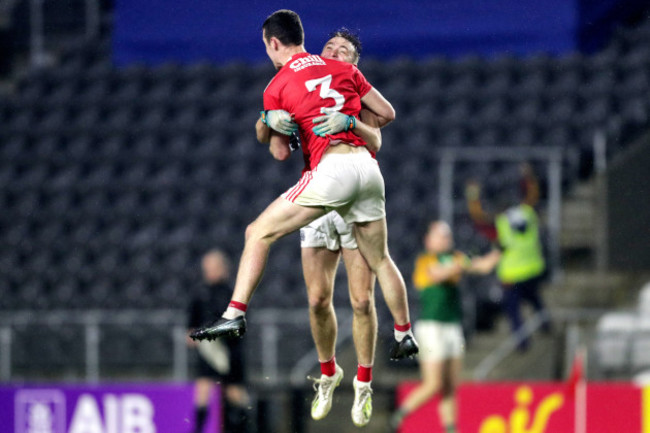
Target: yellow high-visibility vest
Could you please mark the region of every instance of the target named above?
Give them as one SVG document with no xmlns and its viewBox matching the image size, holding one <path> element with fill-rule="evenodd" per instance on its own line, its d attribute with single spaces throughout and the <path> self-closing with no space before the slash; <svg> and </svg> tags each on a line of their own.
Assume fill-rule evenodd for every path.
<svg viewBox="0 0 650 433">
<path fill-rule="evenodd" d="M 524 204 L 509 209 L 497 217 L 496 226 L 499 242 L 503 250 L 502 256 L 497 269 L 497 276 L 503 283 L 518 283 L 541 275 L 545 269 L 545 261 L 543 256 L 542 247 L 539 236 L 539 228 L 537 215 L 532 207 Z"/>
</svg>

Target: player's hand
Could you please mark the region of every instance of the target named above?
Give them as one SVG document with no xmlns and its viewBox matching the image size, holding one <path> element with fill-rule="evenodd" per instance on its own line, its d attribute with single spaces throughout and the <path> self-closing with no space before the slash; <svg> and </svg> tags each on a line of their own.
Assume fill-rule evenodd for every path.
<svg viewBox="0 0 650 433">
<path fill-rule="evenodd" d="M 312 129 L 314 133 L 319 136 L 324 137 L 329 134 L 334 134 L 352 129 L 356 126 L 356 120 L 354 116 L 349 116 L 337 111 L 315 118 L 312 122 L 318 124 Z"/>
<path fill-rule="evenodd" d="M 465 195 L 466 199 L 471 201 L 478 200 L 480 197 L 481 190 L 481 186 L 479 182 L 473 180 L 468 182 L 467 181 L 465 188 Z"/>
<path fill-rule="evenodd" d="M 450 271 L 449 269 L 450 274 L 449 278 L 456 278 L 460 276 L 463 272 L 463 268 L 462 264 L 458 263 L 452 263 L 450 267 Z"/>
<path fill-rule="evenodd" d="M 193 348 L 197 347 L 198 346 L 198 342 L 189 337 L 189 332 L 186 336 L 186 343 L 188 347 Z"/>
<path fill-rule="evenodd" d="M 289 135 L 298 130 L 298 125 L 293 120 L 291 114 L 284 110 L 270 110 L 266 111 L 261 111 L 261 121 L 274 130 L 285 135 Z"/>
</svg>

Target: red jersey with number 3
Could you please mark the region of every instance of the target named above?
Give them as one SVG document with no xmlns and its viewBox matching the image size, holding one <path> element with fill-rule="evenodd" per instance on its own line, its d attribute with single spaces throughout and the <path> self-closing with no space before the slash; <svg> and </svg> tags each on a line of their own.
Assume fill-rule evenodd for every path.
<svg viewBox="0 0 650 433">
<path fill-rule="evenodd" d="M 361 147 L 366 144 L 364 140 L 350 131 L 321 137 L 314 134 L 312 128 L 318 124 L 313 124 L 313 119 L 334 111 L 339 111 L 344 114 L 358 117 L 361 109 L 361 99 L 373 88 L 356 66 L 336 60 L 326 59 L 307 53 L 300 53 L 293 56 L 278 72 L 268 85 L 264 92 L 264 110 L 283 109 L 293 115 L 295 122 L 299 125 L 303 151 L 309 167 L 315 168 L 331 141 L 342 142 Z"/>
</svg>

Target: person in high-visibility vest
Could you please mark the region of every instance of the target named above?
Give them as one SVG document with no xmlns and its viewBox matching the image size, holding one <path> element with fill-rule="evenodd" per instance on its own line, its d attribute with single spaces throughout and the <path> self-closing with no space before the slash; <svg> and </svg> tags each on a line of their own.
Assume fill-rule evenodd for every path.
<svg viewBox="0 0 650 433">
<path fill-rule="evenodd" d="M 503 254 L 497 268 L 497 276 L 504 289 L 502 306 L 511 322 L 513 331 L 521 336 L 517 348 L 525 351 L 528 347 L 528 339 L 520 334 L 522 325 L 520 306 L 521 300 L 529 302 L 536 312 L 542 315 L 544 331 L 550 331 L 550 324 L 547 312 L 539 292 L 540 283 L 545 274 L 546 267 L 540 235 L 538 216 L 533 207 L 539 197 L 539 186 L 528 164 L 522 166 L 524 197 L 521 202 L 510 207 L 493 218 L 483 210 L 480 201 L 480 184 L 471 181 L 466 188 L 466 195 L 470 215 L 481 233 L 497 243 Z"/>
</svg>

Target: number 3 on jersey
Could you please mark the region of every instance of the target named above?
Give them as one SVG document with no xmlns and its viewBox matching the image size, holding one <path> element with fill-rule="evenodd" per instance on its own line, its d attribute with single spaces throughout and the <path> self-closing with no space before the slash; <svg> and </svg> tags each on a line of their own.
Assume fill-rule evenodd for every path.
<svg viewBox="0 0 650 433">
<path fill-rule="evenodd" d="M 331 107 L 321 107 L 321 113 L 325 114 L 329 114 L 333 112 L 339 111 L 342 109 L 345 102 L 345 97 L 335 90 L 330 87 L 332 80 L 332 75 L 327 75 L 327 76 L 306 81 L 305 84 L 309 92 L 314 91 L 319 85 L 321 86 L 319 96 L 323 99 L 333 98 L 335 102 L 335 105 Z"/>
</svg>

